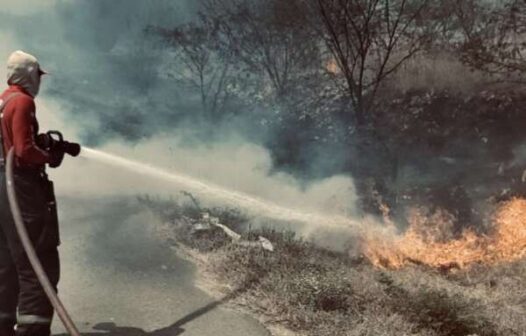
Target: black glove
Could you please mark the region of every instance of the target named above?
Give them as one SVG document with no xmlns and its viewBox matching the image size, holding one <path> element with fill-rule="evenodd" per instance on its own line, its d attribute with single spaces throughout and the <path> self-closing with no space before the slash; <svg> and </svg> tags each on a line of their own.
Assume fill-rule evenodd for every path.
<svg viewBox="0 0 526 336">
<path fill-rule="evenodd" d="M 40 148 L 46 151 L 49 151 L 51 147 L 52 143 L 51 142 L 52 139 L 46 134 L 45 133 L 43 134 L 38 134 L 36 137 L 36 145 Z"/>
<path fill-rule="evenodd" d="M 52 168 L 56 168 L 60 166 L 63 160 L 64 156 L 64 152 L 55 150 L 50 152 L 50 158 L 49 167 Z"/>
</svg>

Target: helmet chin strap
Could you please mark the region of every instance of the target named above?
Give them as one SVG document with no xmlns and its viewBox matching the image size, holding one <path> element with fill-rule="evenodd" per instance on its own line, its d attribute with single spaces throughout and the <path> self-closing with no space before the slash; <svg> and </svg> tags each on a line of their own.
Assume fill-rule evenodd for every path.
<svg viewBox="0 0 526 336">
<path fill-rule="evenodd" d="M 56 293 L 43 268 L 32 244 L 27 231 L 25 227 L 21 213 L 16 196 L 15 183 L 13 176 L 13 169 L 14 149 L 12 147 L 8 152 L 6 166 L 7 192 L 9 203 L 14 220 L 17 232 L 30 262 L 43 288 L 51 303 L 69 334 L 73 336 L 81 336 L 77 328 L 63 304 Z"/>
</svg>

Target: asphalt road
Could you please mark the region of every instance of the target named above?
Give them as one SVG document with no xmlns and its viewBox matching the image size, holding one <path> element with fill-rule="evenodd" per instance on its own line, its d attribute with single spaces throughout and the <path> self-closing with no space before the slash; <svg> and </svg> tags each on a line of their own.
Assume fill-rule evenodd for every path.
<svg viewBox="0 0 526 336">
<path fill-rule="evenodd" d="M 62 264 L 62 277 L 59 287 L 61 297 L 84 335 L 137 336 L 141 335 L 166 336 L 178 335 L 191 336 L 227 336 L 257 336 L 270 334 L 256 321 L 245 315 L 222 308 L 221 302 L 215 301 L 194 286 L 194 269 L 193 265 L 176 257 L 172 251 L 160 245 L 152 230 L 155 219 L 129 199 L 109 199 L 100 200 L 78 199 L 59 199 L 62 237 L 62 244 L 60 248 Z M 64 335 L 64 330 L 57 318 L 52 329 L 55 335 Z"/>
</svg>

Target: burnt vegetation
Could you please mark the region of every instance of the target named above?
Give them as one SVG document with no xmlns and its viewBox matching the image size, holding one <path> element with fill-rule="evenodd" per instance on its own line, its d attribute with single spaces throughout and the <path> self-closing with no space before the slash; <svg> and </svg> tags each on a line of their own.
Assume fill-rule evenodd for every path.
<svg viewBox="0 0 526 336">
<path fill-rule="evenodd" d="M 499 202 L 526 195 L 525 90 L 526 4 L 522 1 L 447 0 L 443 1 L 413 0 L 203 0 L 198 19 L 176 27 L 150 27 L 146 30 L 173 61 L 166 73 L 178 88 L 188 90 L 200 104 L 202 119 L 237 125 L 246 137 L 265 142 L 272 154 L 276 168 L 291 171 L 307 180 L 342 173 L 354 176 L 362 211 L 403 224 L 410 209 L 421 208 L 431 220 L 436 213 L 452 220 L 448 234 L 434 239 L 455 240 L 467 227 L 478 234 L 487 233 L 489 215 Z M 229 238 L 217 233 L 196 236 L 179 224 L 173 225 L 174 240 L 208 255 L 210 273 L 230 288 L 243 288 L 243 296 L 234 300 L 261 315 L 268 324 L 278 324 L 307 335 L 524 335 L 525 261 L 491 267 L 476 265 L 467 269 L 433 269 L 416 263 L 396 272 L 373 267 L 364 260 L 325 250 L 287 233 L 261 229 L 250 231 L 247 219 L 219 208 L 212 211 L 223 223 L 237 229 L 249 240 L 263 234 L 276 245 L 275 253 L 229 243 Z M 199 222 L 199 213 L 185 214 L 186 208 L 166 204 L 160 208 L 173 210 L 163 218 L 178 224 L 183 217 Z"/>
<path fill-rule="evenodd" d="M 370 0 L 291 1 L 227 0 L 203 0 L 198 16 L 194 20 L 178 26 L 150 26 L 146 30 L 149 37 L 158 41 L 159 48 L 166 51 L 168 62 L 161 73 L 201 106 L 195 118 L 217 125 L 233 125 L 248 138 L 265 143 L 272 153 L 276 168 L 291 171 L 307 180 L 342 173 L 350 173 L 355 179 L 364 212 L 381 215 L 382 204 L 391 209 L 391 215 L 403 222 L 408 206 L 440 206 L 458 218 L 460 226 L 480 226 L 488 203 L 522 195 L 524 191 L 522 175 L 524 160 L 524 90 L 526 7 L 522 1 L 488 1 Z"/>
</svg>

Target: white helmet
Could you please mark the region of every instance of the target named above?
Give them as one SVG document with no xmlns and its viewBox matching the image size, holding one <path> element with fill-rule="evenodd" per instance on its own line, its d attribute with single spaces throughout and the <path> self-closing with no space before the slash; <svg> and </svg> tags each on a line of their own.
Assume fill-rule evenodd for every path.
<svg viewBox="0 0 526 336">
<path fill-rule="evenodd" d="M 7 63 L 7 81 L 9 85 L 18 85 L 25 89 L 31 96 L 36 97 L 40 89 L 41 75 L 47 73 L 42 70 L 36 57 L 22 51 L 15 51 L 9 56 Z"/>
</svg>

